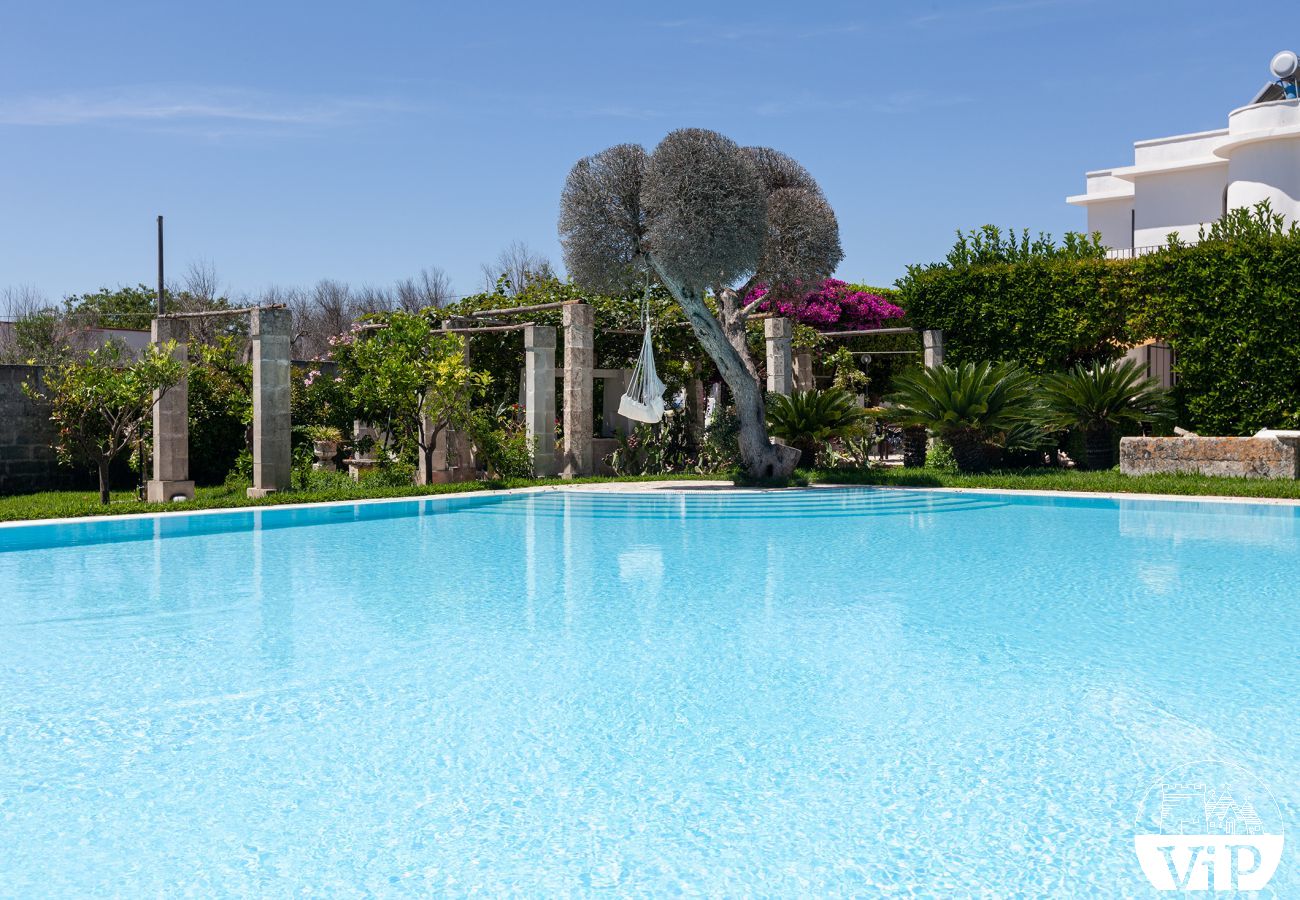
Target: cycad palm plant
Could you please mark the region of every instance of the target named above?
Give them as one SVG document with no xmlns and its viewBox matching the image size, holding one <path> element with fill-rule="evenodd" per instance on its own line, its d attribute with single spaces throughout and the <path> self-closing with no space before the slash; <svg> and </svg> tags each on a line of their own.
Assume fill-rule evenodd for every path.
<svg viewBox="0 0 1300 900">
<path fill-rule="evenodd" d="M 807 468 L 814 464 L 817 451 L 832 440 L 856 436 L 863 433 L 871 418 L 870 414 L 858 406 L 851 395 L 838 387 L 824 390 L 815 389 L 788 395 L 772 395 L 768 402 L 768 420 L 771 433 L 801 451 L 800 466 Z"/>
<path fill-rule="evenodd" d="M 894 382 L 895 392 L 889 399 L 896 408 L 894 420 L 905 426 L 924 426 L 949 445 L 958 468 L 963 472 L 980 471 L 989 467 L 996 447 L 1007 433 L 1037 419 L 1037 404 L 1033 393 L 1034 381 L 1024 370 L 1012 364 L 984 362 L 932 367 L 899 376 Z"/>
<path fill-rule="evenodd" d="M 1169 392 L 1148 376 L 1141 365 L 1132 359 L 1115 364 L 1077 365 L 1069 371 L 1050 376 L 1043 380 L 1041 394 L 1046 422 L 1055 427 L 1079 429 L 1084 435 L 1087 468 L 1106 469 L 1115 466 L 1115 433 L 1123 425 L 1167 421 L 1173 416 Z"/>
</svg>

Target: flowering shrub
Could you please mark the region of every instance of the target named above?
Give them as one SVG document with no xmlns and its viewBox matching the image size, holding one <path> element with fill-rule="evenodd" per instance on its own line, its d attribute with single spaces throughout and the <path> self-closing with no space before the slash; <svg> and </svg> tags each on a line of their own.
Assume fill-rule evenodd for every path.
<svg viewBox="0 0 1300 900">
<path fill-rule="evenodd" d="M 878 295 L 864 291 L 837 279 L 826 279 L 819 287 L 800 298 L 775 300 L 764 299 L 756 309 L 761 312 L 773 312 L 793 319 L 798 323 L 828 330 L 855 330 L 881 327 L 886 321 L 903 318 L 904 310 Z M 746 304 L 765 298 L 768 290 L 767 285 L 759 285 L 750 291 L 745 300 Z"/>
</svg>

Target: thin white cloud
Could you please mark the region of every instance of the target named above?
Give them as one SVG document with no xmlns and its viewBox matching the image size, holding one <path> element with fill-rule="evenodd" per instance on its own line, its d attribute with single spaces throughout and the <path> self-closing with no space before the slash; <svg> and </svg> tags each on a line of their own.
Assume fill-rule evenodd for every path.
<svg viewBox="0 0 1300 900">
<path fill-rule="evenodd" d="M 997 2 L 946 10 L 936 10 L 914 17 L 911 21 L 912 26 L 925 26 L 949 21 L 981 19 L 987 19 L 1042 10 L 1085 5 L 1092 0 L 1001 0 Z"/>
<path fill-rule="evenodd" d="M 242 123 L 246 125 L 297 126 L 338 124 L 361 113 L 395 109 L 396 105 L 388 101 L 361 98 L 321 97 L 293 98 L 232 89 L 201 88 L 125 87 L 113 89 L 78 91 L 0 98 L 0 125 L 21 126 L 64 126 L 102 123 L 183 124 Z"/>
</svg>

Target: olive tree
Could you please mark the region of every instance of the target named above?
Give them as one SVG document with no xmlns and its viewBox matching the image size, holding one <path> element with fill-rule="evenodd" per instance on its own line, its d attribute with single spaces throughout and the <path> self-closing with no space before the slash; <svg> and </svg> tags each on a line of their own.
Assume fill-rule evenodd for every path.
<svg viewBox="0 0 1300 900">
<path fill-rule="evenodd" d="M 742 302 L 754 285 L 768 284 L 768 296 L 794 295 L 832 274 L 842 257 L 836 218 L 815 180 L 797 161 L 769 148 L 742 148 L 721 134 L 701 128 L 673 131 L 649 154 L 639 145 L 622 144 L 580 160 L 570 172 L 562 194 L 559 230 L 568 272 L 583 288 L 610 293 L 626 289 L 644 275 L 658 278 L 682 308 L 697 337 L 718 368 L 734 397 L 740 422 L 739 445 L 744 468 L 752 477 L 786 477 L 799 462 L 800 451 L 772 443 L 768 436 L 764 392 L 746 342 L 746 322 L 761 301 Z"/>
</svg>

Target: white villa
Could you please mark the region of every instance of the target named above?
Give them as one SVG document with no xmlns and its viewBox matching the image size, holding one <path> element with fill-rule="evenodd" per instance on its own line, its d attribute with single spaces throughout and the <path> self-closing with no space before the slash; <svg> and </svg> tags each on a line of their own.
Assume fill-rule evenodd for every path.
<svg viewBox="0 0 1300 900">
<path fill-rule="evenodd" d="M 1200 227 L 1219 218 L 1228 209 L 1249 206 L 1267 198 L 1274 210 L 1293 220 L 1300 219 L 1300 99 L 1296 99 L 1297 56 L 1285 50 L 1274 58 L 1273 73 L 1281 80 L 1267 84 L 1253 102 L 1229 113 L 1227 128 L 1135 142 L 1134 165 L 1086 172 L 1086 193 L 1068 197 L 1067 202 L 1087 209 L 1087 231 L 1101 233 L 1103 243 L 1118 255 L 1139 254 L 1146 248 L 1162 245 L 1172 231 L 1188 242 L 1196 242 Z"/>
</svg>

